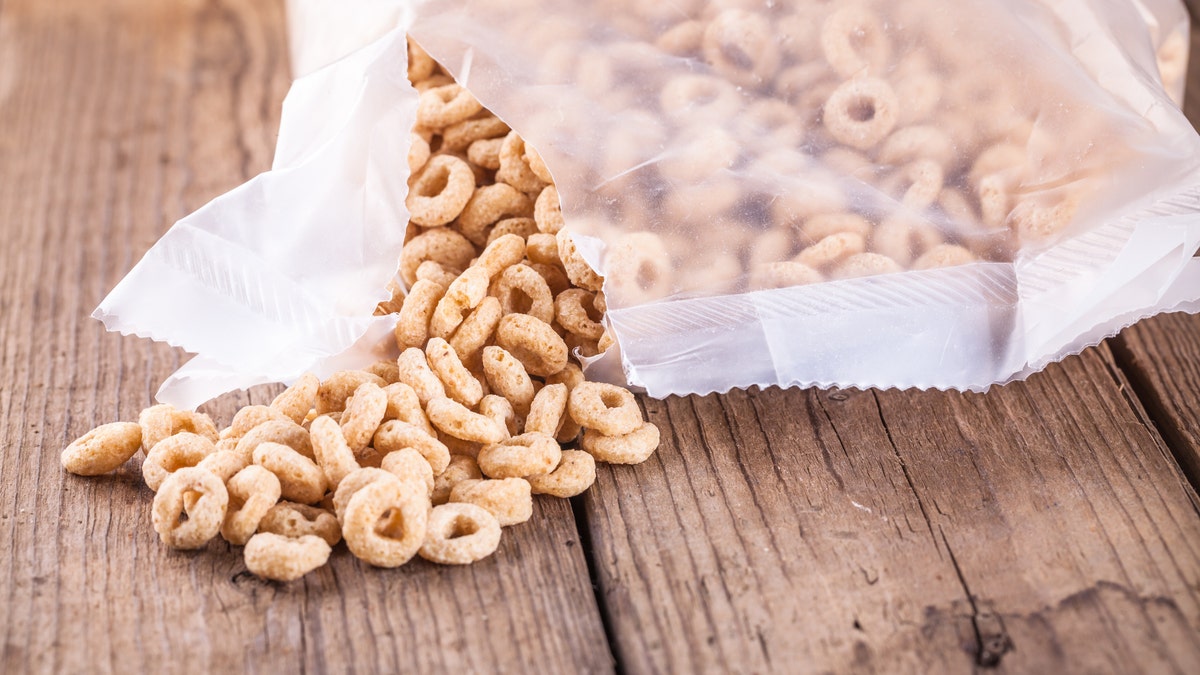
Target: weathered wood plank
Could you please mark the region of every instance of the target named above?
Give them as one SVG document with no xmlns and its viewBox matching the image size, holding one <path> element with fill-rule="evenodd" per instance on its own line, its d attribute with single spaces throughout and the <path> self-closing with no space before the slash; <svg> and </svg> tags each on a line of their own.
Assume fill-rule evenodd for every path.
<svg viewBox="0 0 1200 675">
<path fill-rule="evenodd" d="M 286 587 L 263 583 L 245 574 L 238 551 L 218 542 L 195 554 L 166 551 L 149 526 L 150 491 L 140 484 L 136 459 L 112 478 L 84 479 L 64 475 L 57 464 L 60 447 L 99 422 L 134 418 L 181 357 L 172 349 L 106 333 L 87 314 L 172 221 L 269 165 L 281 100 L 288 84 L 281 3 L 183 0 L 173 2 L 4 0 L 0 4 L 0 258 L 0 542 L 0 672 L 355 672 L 610 671 L 612 664 L 571 512 L 564 502 L 541 502 L 531 523 L 509 530 L 496 556 L 469 568 L 449 569 L 418 562 L 394 571 L 366 568 L 339 548 L 328 567 Z M 269 390 L 223 400 L 210 411 L 227 420 L 236 404 L 269 398 Z"/>
<path fill-rule="evenodd" d="M 1106 349 L 1094 349 L 1031 379 L 981 396 L 934 392 L 767 391 L 643 402 L 650 418 L 667 430 L 661 450 L 645 466 L 601 469 L 597 487 L 584 497 L 590 540 L 620 664 L 630 672 L 960 672 L 991 663 L 1016 672 L 1189 672 L 1200 666 L 1200 521 L 1191 490 L 1127 393 Z"/>
</svg>

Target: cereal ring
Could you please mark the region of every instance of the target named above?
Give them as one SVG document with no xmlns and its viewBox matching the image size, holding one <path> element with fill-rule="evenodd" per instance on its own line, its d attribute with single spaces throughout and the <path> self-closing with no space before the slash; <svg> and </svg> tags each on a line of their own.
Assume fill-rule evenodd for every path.
<svg viewBox="0 0 1200 675">
<path fill-rule="evenodd" d="M 353 395 L 347 402 L 346 408 L 341 420 L 341 428 L 347 444 L 353 452 L 358 453 L 368 445 L 385 416 L 389 397 L 380 386 L 371 382 L 366 382 L 358 387 Z"/>
<path fill-rule="evenodd" d="M 531 316 L 548 324 L 555 319 L 555 300 L 545 279 L 529 266 L 514 264 L 503 271 L 497 281 L 494 295 L 500 301 L 502 309 L 505 314 L 519 313 Z"/>
<path fill-rule="evenodd" d="M 939 196 L 944 186 L 944 172 L 937 162 L 927 159 L 922 159 L 910 163 L 900 168 L 884 186 L 885 190 L 894 195 L 902 191 L 901 204 L 905 209 L 921 210 L 931 205 Z"/>
<path fill-rule="evenodd" d="M 383 421 L 399 420 L 418 427 L 426 431 L 432 436 L 434 431 L 424 413 L 423 407 L 418 396 L 412 387 L 399 381 L 388 386 L 383 389 L 388 397 L 388 404 Z"/>
<path fill-rule="evenodd" d="M 545 475 L 528 477 L 533 494 L 546 494 L 561 498 L 570 498 L 583 493 L 595 482 L 596 474 L 595 460 L 590 453 L 579 450 L 564 450 L 559 463 L 553 472 Z"/>
<path fill-rule="evenodd" d="M 922 270 L 955 266 L 973 262 L 977 259 L 970 251 L 961 246 L 950 244 L 941 244 L 931 248 L 913 262 L 912 269 L 917 270 Z"/>
<path fill-rule="evenodd" d="M 313 420 L 309 429 L 316 462 L 324 474 L 329 487 L 335 490 L 346 475 L 360 468 L 355 457 L 355 453 L 347 443 L 340 425 L 330 417 L 321 416 Z"/>
<path fill-rule="evenodd" d="M 660 434 L 658 428 L 652 423 L 646 422 L 628 434 L 613 436 L 604 435 L 593 429 L 585 429 L 580 446 L 598 461 L 614 464 L 638 464 L 646 460 L 660 444 Z"/>
<path fill-rule="evenodd" d="M 503 140 L 499 155 L 500 168 L 496 171 L 496 180 L 508 184 L 525 193 L 533 193 L 541 190 L 546 185 L 531 169 L 525 159 L 526 144 L 523 138 L 514 131 L 509 133 Z"/>
<path fill-rule="evenodd" d="M 568 390 L 566 384 L 547 384 L 538 391 L 530 405 L 524 428 L 525 433 L 534 432 L 556 436 L 559 432 L 564 421 L 568 398 Z"/>
<path fill-rule="evenodd" d="M 555 235 L 540 232 L 526 237 L 526 246 L 525 255 L 531 263 L 549 265 L 557 267 L 562 267 L 562 261 L 559 255 L 558 242 Z"/>
<path fill-rule="evenodd" d="M 93 476 L 104 474 L 116 470 L 135 454 L 142 447 L 142 428 L 138 423 L 116 422 L 103 425 L 93 429 L 74 441 L 63 450 L 61 456 L 61 464 L 65 470 L 76 475 Z"/>
<path fill-rule="evenodd" d="M 536 221 L 532 218 L 515 217 L 502 219 L 495 224 L 489 233 L 487 243 L 489 246 L 496 240 L 506 235 L 515 235 L 519 237 L 523 240 L 529 236 L 538 233 Z"/>
<path fill-rule="evenodd" d="M 312 373 L 304 373 L 294 383 L 282 392 L 271 402 L 270 407 L 282 413 L 297 424 L 302 424 L 309 411 L 315 407 L 317 393 L 320 386 L 320 380 Z"/>
<path fill-rule="evenodd" d="M 605 383 L 583 381 L 571 390 L 568 402 L 568 411 L 572 418 L 586 429 L 594 429 L 605 435 L 618 436 L 632 432 L 642 424 L 643 420 L 641 411 L 633 394 L 628 389 Z"/>
<path fill-rule="evenodd" d="M 328 486 L 328 482 L 323 471 L 309 458 L 297 452 L 290 446 L 268 441 L 257 445 L 253 452 L 253 462 L 275 474 L 281 484 L 281 496 L 290 501 L 311 504 L 320 500 L 324 495 Z"/>
<path fill-rule="evenodd" d="M 847 279 L 893 273 L 903 271 L 902 267 L 892 259 L 878 253 L 859 253 L 848 257 L 833 271 L 833 277 L 837 279 Z"/>
<path fill-rule="evenodd" d="M 179 470 L 196 466 L 204 459 L 216 451 L 214 443 L 206 437 L 194 433 L 184 432 L 170 436 L 157 444 L 147 454 L 142 464 L 142 475 L 148 487 L 157 492 L 166 478 Z"/>
<path fill-rule="evenodd" d="M 407 41 L 408 65 L 408 79 L 412 82 L 419 82 L 431 76 L 436 69 L 437 65 L 433 58 L 413 40 L 410 37 Z"/>
<path fill-rule="evenodd" d="M 428 128 L 439 129 L 468 119 L 481 111 L 483 107 L 474 96 L 463 87 L 457 84 L 449 84 L 425 90 L 419 97 L 416 118 L 418 124 Z"/>
<path fill-rule="evenodd" d="M 474 245 L 461 234 L 448 228 L 434 228 L 425 231 L 405 243 L 401 251 L 400 274 L 405 283 L 411 286 L 416 282 L 416 271 L 421 263 L 430 260 L 435 261 L 447 269 L 465 269 L 476 253 Z"/>
<path fill-rule="evenodd" d="M 559 257 L 571 282 L 580 287 L 592 291 L 600 291 L 605 279 L 597 274 L 583 258 L 579 253 L 569 232 L 563 228 L 556 235 Z"/>
<path fill-rule="evenodd" d="M 233 449 L 218 449 L 205 457 L 195 466 L 210 471 L 225 483 L 235 474 L 250 465 L 249 458 Z"/>
<path fill-rule="evenodd" d="M 401 480 L 393 474 L 380 468 L 370 467 L 365 467 L 347 475 L 334 493 L 331 501 L 339 523 L 344 521 L 345 512 L 351 498 L 359 491 L 366 486 L 376 482 L 392 482 L 397 483 Z"/>
<path fill-rule="evenodd" d="M 450 453 L 445 444 L 419 427 L 396 420 L 392 420 L 384 423 L 376 433 L 373 444 L 377 450 L 385 455 L 407 448 L 412 448 L 418 451 L 431 466 L 435 475 L 440 475 L 446 468 L 450 460 Z"/>
<path fill-rule="evenodd" d="M 490 478 L 520 478 L 528 476 L 544 475 L 554 470 L 561 458 L 561 448 L 551 435 L 537 432 L 528 432 L 482 448 L 477 458 L 481 471 Z"/>
<path fill-rule="evenodd" d="M 225 518 L 220 528 L 221 536 L 233 545 L 244 545 L 257 530 L 260 521 L 265 515 L 279 500 L 281 493 L 281 484 L 275 475 L 260 466 L 250 465 L 241 470 L 227 481 L 228 503 Z"/>
<path fill-rule="evenodd" d="M 1007 225 L 1021 244 L 1041 245 L 1067 227 L 1073 219 L 1078 208 L 1078 198 L 1069 198 L 1052 205 L 1042 205 L 1033 200 L 1024 201 L 1018 204 L 1008 216 Z"/>
<path fill-rule="evenodd" d="M 389 453 L 383 457 L 379 468 L 391 473 L 403 481 L 412 481 L 425 487 L 428 494 L 432 495 L 435 478 L 432 469 L 429 464 L 419 452 L 411 447 Z"/>
<path fill-rule="evenodd" d="M 596 340 L 603 334 L 604 328 L 599 322 L 602 314 L 594 307 L 595 295 L 583 289 L 572 288 L 560 293 L 554 300 L 555 317 L 560 325 L 568 331 L 587 339 Z"/>
<path fill-rule="evenodd" d="M 238 440 L 254 428 L 269 421 L 276 421 L 293 422 L 292 418 L 274 407 L 262 405 L 251 405 L 242 408 L 234 415 L 229 428 L 222 432 L 222 440 Z"/>
<path fill-rule="evenodd" d="M 925 251 L 943 242 L 938 231 L 927 223 L 899 217 L 885 219 L 876 229 L 871 238 L 870 246 L 871 252 L 880 253 L 894 260 L 903 267 Z"/>
<path fill-rule="evenodd" d="M 569 362 L 565 368 L 560 372 L 545 378 L 547 386 L 557 384 L 562 384 L 567 387 L 568 396 L 573 389 L 585 380 L 582 370 L 577 364 Z M 571 443 L 579 434 L 582 428 L 568 415 L 563 415 L 561 426 L 555 438 L 561 443 Z"/>
<path fill-rule="evenodd" d="M 454 485 L 465 480 L 475 480 L 482 479 L 482 474 L 476 462 L 472 457 L 465 455 L 452 455 L 448 466 L 445 471 L 434 478 L 434 488 L 431 494 L 432 504 L 439 505 L 447 502 L 451 491 Z"/>
<path fill-rule="evenodd" d="M 999 174 L 991 174 L 979 178 L 977 192 L 980 208 L 980 216 L 983 223 L 990 227 L 998 227 L 1004 223 L 1012 209 L 1012 199 L 1009 186 L 1010 180 Z"/>
<path fill-rule="evenodd" d="M 822 113 L 824 125 L 832 137 L 840 143 L 862 150 L 870 149 L 889 135 L 895 126 L 897 117 L 898 101 L 894 92 L 886 82 L 873 78 L 861 78 L 846 81 L 835 89 L 825 103 Z"/>
<path fill-rule="evenodd" d="M 467 456 L 474 459 L 484 444 L 459 439 L 439 431 L 437 435 L 438 440 L 444 444 L 448 449 L 451 457 L 458 455 L 463 456 Z"/>
<path fill-rule="evenodd" d="M 830 235 L 815 244 L 804 249 L 795 257 L 794 261 L 818 270 L 835 267 L 851 255 L 864 252 L 866 248 L 866 242 L 862 235 L 850 232 L 844 232 Z"/>
<path fill-rule="evenodd" d="M 896 165 L 904 164 L 920 159 L 932 160 L 942 167 L 948 167 L 955 159 L 956 151 L 952 140 L 945 132 L 934 126 L 906 126 L 895 131 L 883 142 L 878 153 L 877 160 L 879 164 Z"/>
<path fill-rule="evenodd" d="M 838 75 L 845 79 L 865 74 L 880 75 L 889 62 L 891 54 L 891 45 L 884 27 L 877 16 L 865 7 L 852 5 L 840 9 L 830 14 L 823 24 L 820 37 L 821 47 L 826 60 Z"/>
<path fill-rule="evenodd" d="M 439 378 L 430 368 L 424 352 L 420 349 L 414 347 L 404 350 L 398 358 L 400 382 L 409 386 L 416 394 L 422 406 L 427 405 L 429 401 L 446 395 L 444 386 Z"/>
<path fill-rule="evenodd" d="M 447 396 L 469 408 L 475 407 L 483 396 L 482 386 L 476 378 L 467 370 L 450 344 L 441 338 L 432 338 L 426 348 L 426 356 L 431 369 L 442 382 Z"/>
<path fill-rule="evenodd" d="M 652 301 L 669 295 L 672 291 L 673 277 L 672 258 L 662 238 L 650 232 L 634 232 L 621 235 L 605 251 L 603 264 L 607 271 L 607 283 L 606 294 L 624 306 Z"/>
<path fill-rule="evenodd" d="M 527 521 L 532 515 L 532 496 L 529 483 L 521 478 L 508 478 L 504 479 L 464 480 L 459 482 L 450 490 L 450 503 L 468 503 L 482 507 L 495 516 L 502 528 Z"/>
<path fill-rule="evenodd" d="M 780 55 L 769 21 L 760 14 L 740 9 L 726 9 L 715 16 L 705 29 L 702 44 L 702 52 L 706 62 L 731 81 L 743 87 L 761 87 L 772 80 L 780 64 Z"/>
<path fill-rule="evenodd" d="M 413 286 L 401 309 L 394 332 L 394 337 L 399 348 L 423 348 L 428 338 L 428 330 L 430 321 L 437 304 L 444 296 L 445 288 L 434 281 L 419 279 Z"/>
<path fill-rule="evenodd" d="M 704 34 L 705 24 L 696 20 L 683 20 L 666 30 L 658 36 L 654 43 L 663 52 L 676 56 L 694 56 L 698 54 Z"/>
<path fill-rule="evenodd" d="M 429 142 L 422 135 L 415 133 L 410 133 L 410 146 L 406 157 L 409 170 L 411 176 L 417 175 L 427 164 L 431 156 L 431 150 Z"/>
<path fill-rule="evenodd" d="M 465 503 L 447 503 L 433 508 L 429 515 L 425 540 L 418 552 L 422 558 L 440 564 L 469 564 L 488 557 L 498 548 L 501 536 L 501 527 L 496 517 L 482 507 Z"/>
<path fill-rule="evenodd" d="M 810 110 L 805 106 L 801 106 L 798 102 L 804 100 L 810 92 L 820 91 L 830 85 L 830 75 L 828 66 L 824 63 L 817 61 L 806 61 L 787 68 L 780 73 L 774 85 L 775 94 L 776 98 L 791 105 L 794 109 L 803 112 Z M 804 123 L 808 122 L 802 113 L 798 121 Z"/>
<path fill-rule="evenodd" d="M 542 377 L 551 375 L 565 368 L 568 358 L 568 350 L 566 344 L 550 325 L 531 316 L 520 314 L 508 314 L 501 319 L 497 327 L 495 336 L 498 345 L 506 350 L 521 363 L 529 374 Z M 520 412 L 520 406 L 514 405 Z"/>
<path fill-rule="evenodd" d="M 508 436 L 507 430 L 488 417 L 473 412 L 449 398 L 444 397 L 431 400 L 427 405 L 426 412 L 432 424 L 439 430 L 453 437 L 473 442 L 486 444 L 499 442 Z"/>
<path fill-rule="evenodd" d="M 341 539 L 340 525 L 334 514 L 323 508 L 287 501 L 281 501 L 270 509 L 259 522 L 259 532 L 272 533 L 292 538 L 298 538 L 308 535 L 318 536 L 330 546 L 335 546 Z"/>
<path fill-rule="evenodd" d="M 374 363 L 364 369 L 364 370 L 379 377 L 389 384 L 396 383 L 398 376 L 398 365 L 394 359 L 383 359 Z"/>
<path fill-rule="evenodd" d="M 147 454 L 159 442 L 168 437 L 181 432 L 198 434 L 207 438 L 214 443 L 220 439 L 217 428 L 208 415 L 191 411 L 179 410 L 170 405 L 163 404 L 146 408 L 140 413 L 138 422 L 142 429 L 142 445 Z"/>
<path fill-rule="evenodd" d="M 898 100 L 903 101 L 904 105 L 899 111 L 898 119 L 903 125 L 926 121 L 933 115 L 942 99 L 943 93 L 943 77 L 930 70 L 915 70 L 911 72 L 897 72 L 893 79 L 894 87 Z"/>
<path fill-rule="evenodd" d="M 742 145 L 727 130 L 711 125 L 694 125 L 682 129 L 673 140 L 671 152 L 664 154 L 657 163 L 657 169 L 669 180 L 676 183 L 699 184 L 725 173 L 737 163 L 742 152 Z M 691 185 L 701 189 L 704 185 Z"/>
<path fill-rule="evenodd" d="M 470 163 L 494 171 L 500 168 L 500 151 L 505 139 L 499 138 L 480 139 L 473 142 L 467 149 L 467 158 Z"/>
<path fill-rule="evenodd" d="M 438 262 L 431 260 L 426 260 L 417 266 L 416 275 L 417 281 L 424 280 L 435 282 L 444 289 L 457 277 L 458 271 L 450 271 L 445 268 Z"/>
<path fill-rule="evenodd" d="M 767 230 L 758 235 L 750 244 L 746 252 L 747 263 L 746 267 L 753 271 L 764 265 L 785 260 L 793 255 L 793 227 L 784 227 L 780 226 Z"/>
<path fill-rule="evenodd" d="M 397 480 L 395 482 L 377 481 L 363 487 L 353 495 L 346 506 L 343 524 L 343 536 L 350 551 L 361 560 L 378 567 L 397 567 L 412 559 L 425 539 L 430 502 L 425 492 L 407 483 Z"/>
<path fill-rule="evenodd" d="M 439 154 L 432 157 L 410 187 L 405 206 L 410 210 L 410 222 L 423 227 L 434 227 L 444 225 L 455 219 L 463 210 L 475 190 L 475 175 L 467 162 L 453 155 Z"/>
<path fill-rule="evenodd" d="M 507 431 L 509 437 L 519 434 L 519 424 L 516 412 L 511 402 L 499 395 L 493 394 L 483 397 L 478 407 L 478 413 L 491 419 Z"/>
<path fill-rule="evenodd" d="M 971 225 L 977 222 L 978 218 L 973 209 L 961 192 L 951 187 L 943 188 L 939 196 L 937 204 L 943 213 L 953 221 L 950 225 L 952 229 L 959 230 L 967 229 Z"/>
<path fill-rule="evenodd" d="M 449 342 L 464 363 L 471 363 L 480 351 L 492 337 L 503 315 L 503 310 L 498 299 L 489 296 L 483 299 L 480 303 L 462 322 L 449 340 Z"/>
<path fill-rule="evenodd" d="M 531 146 L 526 144 L 524 148 L 524 160 L 536 177 L 545 184 L 549 184 L 553 182 L 552 176 L 541 155 Z"/>
<path fill-rule="evenodd" d="M 842 233 L 853 233 L 865 238 L 869 236 L 873 228 L 870 222 L 858 214 L 846 212 L 839 212 L 813 216 L 805 221 L 799 229 L 799 233 L 803 241 L 810 243 L 816 243 L 831 235 Z"/>
<path fill-rule="evenodd" d="M 753 139 L 756 144 L 766 150 L 782 147 L 790 148 L 799 146 L 804 140 L 805 130 L 797 116 L 795 108 L 781 100 L 770 98 L 758 100 L 749 106 L 745 116 L 740 116 L 733 122 L 737 131 L 735 137 L 742 139 Z"/>
<path fill-rule="evenodd" d="M 348 370 L 336 372 L 320 384 L 316 394 L 315 403 L 315 409 L 318 414 L 343 411 L 347 401 L 362 384 L 370 382 L 382 388 L 388 384 L 380 376 L 361 370 Z"/>
<path fill-rule="evenodd" d="M 240 453 L 245 457 L 251 457 L 256 447 L 263 442 L 273 442 L 287 446 L 302 456 L 311 459 L 315 457 L 307 430 L 293 422 L 276 420 L 256 426 L 238 441 L 236 451 Z"/>
<path fill-rule="evenodd" d="M 1028 150 L 1013 143 L 1006 142 L 996 144 L 982 151 L 972 164 L 968 177 L 970 184 L 979 188 L 985 179 L 992 176 L 1000 176 L 1004 180 L 1017 183 L 1026 170 Z"/>
<path fill-rule="evenodd" d="M 664 85 L 660 95 L 660 108 L 666 117 L 684 119 L 694 122 L 727 120 L 732 119 L 741 107 L 742 101 L 737 89 L 727 81 L 713 76 L 695 74 L 697 75 L 683 75 L 670 80 Z"/>
<path fill-rule="evenodd" d="M 524 239 L 517 235 L 512 234 L 499 237 L 487 245 L 474 264 L 484 268 L 490 278 L 502 273 L 507 268 L 518 263 L 525 257 L 526 247 Z"/>
<path fill-rule="evenodd" d="M 202 547 L 217 534 L 224 520 L 228 503 L 228 494 L 224 484 L 212 473 L 196 467 L 186 467 L 174 472 L 163 481 L 154 498 L 152 510 L 153 526 L 163 543 L 172 548 L 183 549 L 196 549 Z M 185 508 L 185 496 L 188 492 L 198 494 L 190 506 Z M 186 512 L 186 520 L 179 520 Z"/>
<path fill-rule="evenodd" d="M 510 132 L 508 125 L 498 118 L 488 112 L 488 114 L 463 121 L 447 127 L 442 131 L 442 143 L 441 147 L 443 151 L 461 152 L 468 149 L 476 141 L 486 139 L 502 138 Z"/>
<path fill-rule="evenodd" d="M 429 332 L 434 337 L 449 338 L 464 320 L 464 314 L 478 306 L 487 294 L 490 278 L 486 268 L 479 266 L 472 266 L 462 273 L 447 289 L 445 294 L 435 308 L 430 321 Z"/>
<path fill-rule="evenodd" d="M 527 196 L 516 188 L 505 183 L 497 183 L 477 188 L 458 218 L 458 229 L 465 238 L 475 245 L 482 245 L 486 242 L 490 227 L 502 218 L 513 217 L 533 217 L 533 204 Z"/>
<path fill-rule="evenodd" d="M 552 265 L 534 262 L 528 265 L 545 280 L 551 292 L 555 296 L 571 288 L 572 285 L 560 263 L 557 263 Z"/>
<path fill-rule="evenodd" d="M 333 548 L 324 540 L 314 535 L 304 535 L 297 538 L 293 538 L 267 532 L 261 532 L 249 538 L 243 552 L 244 563 L 249 571 L 260 578 L 284 582 L 293 581 L 326 564 Z"/>
</svg>

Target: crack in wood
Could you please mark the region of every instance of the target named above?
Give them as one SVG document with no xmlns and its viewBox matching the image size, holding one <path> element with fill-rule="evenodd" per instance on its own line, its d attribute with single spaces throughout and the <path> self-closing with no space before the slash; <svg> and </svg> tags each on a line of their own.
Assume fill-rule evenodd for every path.
<svg viewBox="0 0 1200 675">
<path fill-rule="evenodd" d="M 943 529 L 939 525 L 939 532 L 951 563 L 961 585 L 971 610 L 970 618 L 976 641 L 974 652 L 975 663 L 982 668 L 995 668 L 999 666 L 1004 655 L 1015 650 L 1015 646 L 1007 632 L 1000 616 L 991 612 L 981 612 L 964 574 L 950 545 Z"/>
</svg>

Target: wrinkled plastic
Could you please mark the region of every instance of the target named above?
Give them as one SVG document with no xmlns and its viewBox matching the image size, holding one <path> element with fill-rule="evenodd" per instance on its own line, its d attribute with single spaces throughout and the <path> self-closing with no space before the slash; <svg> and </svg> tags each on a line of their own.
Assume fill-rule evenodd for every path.
<svg viewBox="0 0 1200 675">
<path fill-rule="evenodd" d="M 485 104 L 536 147 L 556 179 L 567 224 L 586 259 L 608 276 L 609 320 L 619 342 L 622 377 L 653 395 L 717 391 L 754 384 L 980 389 L 1020 378 L 1158 311 L 1200 311 L 1200 267 L 1192 256 L 1200 245 L 1200 140 L 1164 90 L 1164 48 L 1181 32 L 1177 2 L 1142 0 L 1137 6 L 1084 0 L 865 3 L 890 46 L 865 74 L 835 69 L 837 41 L 821 34 L 831 12 L 851 4 L 807 2 L 556 3 L 434 0 L 420 4 L 371 2 L 401 28 L 298 82 L 286 105 L 275 169 L 177 224 L 96 311 L 110 328 L 165 340 L 200 354 L 165 383 L 159 399 L 188 407 L 229 389 L 372 361 L 391 324 L 370 314 L 394 272 L 404 231 L 407 135 L 417 95 L 403 80 L 405 28 Z M 819 114 L 835 89 L 863 74 L 909 90 L 905 102 L 931 87 L 945 89 L 916 110 L 898 110 L 896 128 L 927 127 L 948 136 L 942 191 L 960 192 L 964 199 L 911 200 L 907 160 L 885 159 L 878 144 L 847 149 Z M 847 212 L 870 224 L 866 244 L 907 270 L 856 279 L 830 262 L 819 283 L 774 289 L 761 270 L 802 256 L 816 241 L 799 241 L 814 217 Z M 730 24 L 717 36 L 735 43 L 748 31 L 765 30 L 765 54 L 663 45 L 663 35 L 687 16 Z M 962 248 L 975 262 L 941 269 L 916 269 L 936 241 Z M 984 218 L 979 178 L 996 174 L 1004 190 L 1002 218 Z M 992 146 L 1008 144 L 992 155 L 1016 159 L 996 166 L 979 158 Z M 697 93 L 681 85 L 721 81 L 714 93 Z M 808 125 L 794 130 L 780 105 Z M 346 41 L 312 61 L 336 58 Z"/>
</svg>

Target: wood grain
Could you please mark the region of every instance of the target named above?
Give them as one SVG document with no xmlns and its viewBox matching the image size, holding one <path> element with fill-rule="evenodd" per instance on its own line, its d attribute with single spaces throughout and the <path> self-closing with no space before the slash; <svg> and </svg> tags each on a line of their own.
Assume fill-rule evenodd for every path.
<svg viewBox="0 0 1200 675">
<path fill-rule="evenodd" d="M 932 392 L 764 391 L 643 402 L 650 418 L 668 431 L 658 454 L 642 467 L 605 467 L 584 501 L 590 539 L 619 662 L 629 672 L 962 672 L 989 665 L 1013 672 L 1194 672 L 1200 665 L 1200 522 L 1193 493 L 1157 437 L 1146 427 L 1106 349 L 1093 349 L 1029 380 L 982 395 Z"/>
<path fill-rule="evenodd" d="M 269 166 L 288 78 L 281 2 L 0 0 L 0 330 L 0 543 L 7 551 L 0 558 L 0 672 L 528 672 L 608 672 L 612 663 L 569 505 L 558 501 L 540 502 L 531 523 L 507 530 L 500 552 L 486 562 L 458 570 L 418 562 L 394 571 L 366 568 L 340 549 L 328 567 L 290 585 L 264 584 L 245 573 L 238 551 L 218 542 L 197 553 L 171 552 L 160 545 L 149 523 L 150 492 L 140 483 L 136 459 L 111 478 L 83 479 L 62 474 L 57 453 L 69 441 L 100 422 L 135 418 L 165 376 L 181 363 L 178 352 L 148 342 L 107 334 L 87 314 L 171 222 Z M 238 404 L 267 400 L 270 389 L 226 398 L 208 410 L 225 421 Z"/>
</svg>

